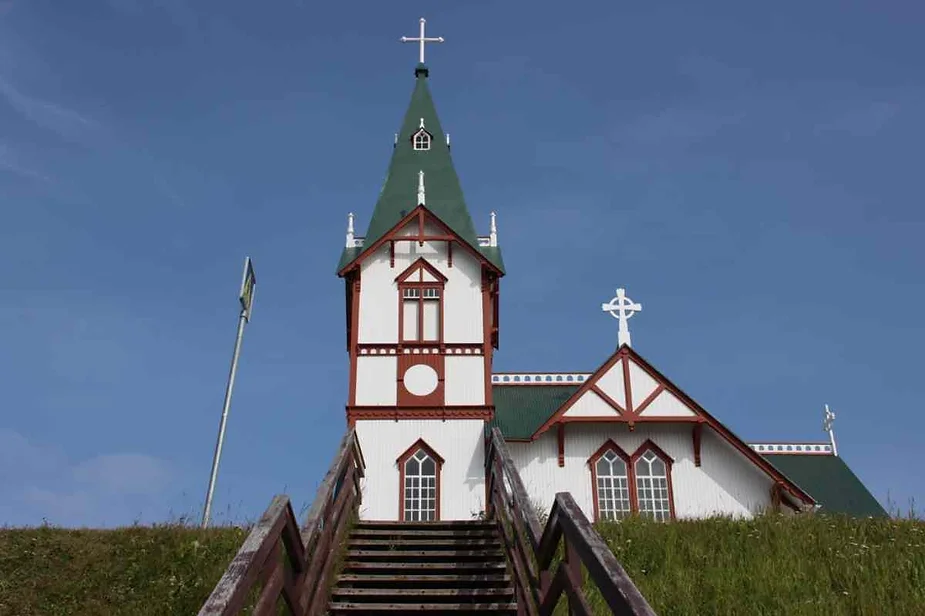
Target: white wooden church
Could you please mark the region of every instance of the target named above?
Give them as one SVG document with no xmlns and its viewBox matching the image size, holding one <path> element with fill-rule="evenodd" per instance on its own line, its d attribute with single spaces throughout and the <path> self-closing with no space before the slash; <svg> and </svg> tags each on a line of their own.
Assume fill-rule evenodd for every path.
<svg viewBox="0 0 925 616">
<path fill-rule="evenodd" d="M 534 503 L 548 512 L 556 492 L 569 491 L 589 518 L 601 521 L 638 513 L 662 520 L 720 515 L 750 516 L 766 510 L 802 513 L 818 511 L 859 515 L 885 515 L 883 509 L 837 454 L 828 411 L 825 424 L 830 437 L 825 443 L 745 443 L 631 347 L 626 319 L 641 308 L 621 291 L 602 308 L 620 319 L 620 344 L 613 356 L 600 358 L 594 373 L 494 373 L 491 364 L 498 345 L 500 284 L 505 272 L 493 213 L 487 235 L 476 234 L 451 158 L 449 137 L 442 131 L 428 85 L 429 70 L 424 63 L 424 43 L 443 41 L 425 37 L 422 19 L 420 37 L 401 39 L 421 45 L 411 99 L 395 143 L 387 177 L 363 237 L 354 233 L 354 214 L 349 214 L 345 248 L 336 271 L 346 284 L 347 336 L 350 366 L 346 421 L 355 428 L 367 463 L 360 516 L 367 520 L 466 520 L 480 515 L 486 505 L 485 442 L 489 428 L 499 427 Z"/>
</svg>

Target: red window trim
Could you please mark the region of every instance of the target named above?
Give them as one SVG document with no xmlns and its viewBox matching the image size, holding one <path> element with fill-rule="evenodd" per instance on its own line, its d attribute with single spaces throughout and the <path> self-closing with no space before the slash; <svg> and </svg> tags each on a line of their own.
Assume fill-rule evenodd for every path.
<svg viewBox="0 0 925 616">
<path fill-rule="evenodd" d="M 675 520 L 675 511 L 672 478 L 673 459 L 669 456 L 650 439 L 642 443 L 633 454 L 629 455 L 610 438 L 594 453 L 590 456 L 587 462 L 590 468 L 591 474 L 593 508 L 594 522 L 601 522 L 597 483 L 596 464 L 606 451 L 613 450 L 627 465 L 627 479 L 629 487 L 630 506 L 631 514 L 638 515 L 639 511 L 636 474 L 635 467 L 636 463 L 646 451 L 651 451 L 665 463 L 668 489 L 669 507 L 669 516 L 671 520 Z"/>
<path fill-rule="evenodd" d="M 429 446 L 423 438 L 419 438 L 396 459 L 399 471 L 399 512 L 398 521 L 404 521 L 405 481 L 405 464 L 410 457 L 415 454 L 418 450 L 422 450 L 435 461 L 436 465 L 435 517 L 435 521 L 441 520 L 441 499 L 442 467 L 444 463 L 444 459 Z"/>
<path fill-rule="evenodd" d="M 444 340 L 444 331 L 445 285 L 447 278 L 422 257 L 416 261 L 395 279 L 398 284 L 399 320 L 398 338 L 401 345 L 430 344 L 442 344 Z M 404 324 L 404 306 L 405 302 L 404 293 L 405 289 L 416 289 L 420 292 L 417 300 L 419 305 L 418 314 L 418 335 L 417 339 L 405 339 Z M 434 301 L 438 303 L 438 311 L 437 338 L 433 340 L 424 340 L 424 305 L 426 301 Z M 439 293 L 439 299 L 424 299 L 424 293 L 425 289 L 437 289 Z M 423 282 L 423 274 L 426 271 L 437 280 Z M 418 274 L 416 281 L 414 278 L 414 274 Z"/>
</svg>

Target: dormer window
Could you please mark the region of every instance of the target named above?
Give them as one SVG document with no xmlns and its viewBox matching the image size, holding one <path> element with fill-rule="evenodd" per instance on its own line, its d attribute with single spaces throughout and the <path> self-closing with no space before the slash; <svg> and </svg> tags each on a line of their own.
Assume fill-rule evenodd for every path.
<svg viewBox="0 0 925 616">
<path fill-rule="evenodd" d="M 430 134 L 422 128 L 413 135 L 413 149 L 417 151 L 425 151 L 430 150 L 432 138 Z"/>
</svg>

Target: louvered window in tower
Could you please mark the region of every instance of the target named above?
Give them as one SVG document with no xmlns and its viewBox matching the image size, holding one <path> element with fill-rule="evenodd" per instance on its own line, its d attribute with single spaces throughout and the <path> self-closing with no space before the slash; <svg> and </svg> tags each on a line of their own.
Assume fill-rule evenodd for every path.
<svg viewBox="0 0 925 616">
<path fill-rule="evenodd" d="M 425 151 L 430 149 L 432 139 L 430 134 L 422 128 L 414 134 L 412 140 L 414 150 Z"/>
</svg>

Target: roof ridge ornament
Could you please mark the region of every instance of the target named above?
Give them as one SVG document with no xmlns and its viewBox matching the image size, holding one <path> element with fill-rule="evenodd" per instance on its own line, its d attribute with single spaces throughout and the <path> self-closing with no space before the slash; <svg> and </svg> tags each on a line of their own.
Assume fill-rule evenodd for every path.
<svg viewBox="0 0 925 616">
<path fill-rule="evenodd" d="M 618 338 L 618 347 L 624 345 L 631 346 L 631 338 L 627 322 L 633 315 L 642 310 L 641 304 L 632 302 L 625 294 L 625 290 L 619 287 L 616 291 L 616 296 L 607 303 L 602 304 L 602 311 L 610 313 L 613 317 L 618 319 L 619 323 Z"/>
<path fill-rule="evenodd" d="M 497 247 L 497 235 L 496 214 L 493 210 L 490 214 L 490 227 L 489 246 L 493 247 Z"/>
<path fill-rule="evenodd" d="M 833 426 L 835 417 L 835 413 L 831 411 L 828 404 L 825 404 L 825 415 L 823 423 L 823 431 L 828 433 L 833 455 L 837 457 L 838 456 L 834 433 Z"/>
<path fill-rule="evenodd" d="M 433 37 L 429 38 L 425 36 L 425 26 L 426 20 L 421 17 L 419 21 L 420 25 L 418 37 L 401 37 L 400 41 L 404 43 L 413 42 L 419 43 L 419 62 L 422 66 L 425 62 L 425 47 L 426 43 L 441 43 L 445 42 L 443 37 Z"/>
<path fill-rule="evenodd" d="M 354 216 L 354 213 L 350 212 L 348 215 L 348 223 L 346 237 L 346 247 L 351 248 L 355 246 Z"/>
<path fill-rule="evenodd" d="M 421 169 L 418 174 L 418 190 L 417 195 L 418 205 L 425 205 L 425 194 L 424 173 Z"/>
</svg>

